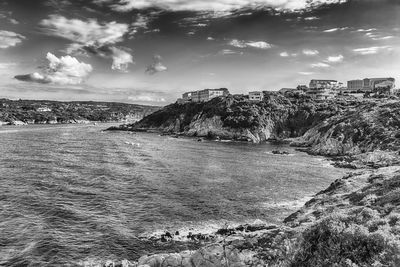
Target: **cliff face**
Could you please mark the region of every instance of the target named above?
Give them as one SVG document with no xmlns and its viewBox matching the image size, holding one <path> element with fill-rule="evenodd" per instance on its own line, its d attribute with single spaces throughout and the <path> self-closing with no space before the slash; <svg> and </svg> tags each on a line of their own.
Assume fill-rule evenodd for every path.
<svg viewBox="0 0 400 267">
<path fill-rule="evenodd" d="M 158 107 L 146 106 L 131 104 L 104 102 L 66 102 L 35 100 L 22 100 L 14 101 L 6 99 L 0 99 L 0 125 L 46 124 L 69 123 L 83 123 L 93 121 L 107 122 L 116 121 L 124 122 L 125 121 L 137 121 L 141 119 L 145 116 L 159 109 Z"/>
<path fill-rule="evenodd" d="M 367 102 L 355 108 L 348 110 L 342 114 L 335 115 L 328 119 L 321 122 L 309 130 L 300 138 L 294 144 L 310 147 L 309 152 L 316 154 L 333 156 L 344 155 L 354 155 L 379 150 L 398 151 L 400 147 L 400 103 L 396 102 L 389 103 L 381 102 Z"/>
<path fill-rule="evenodd" d="M 224 98 L 217 98 L 205 103 L 172 104 L 146 117 L 138 123 L 119 126 L 118 130 L 151 130 L 169 133 L 212 138 L 218 137 L 224 139 L 245 140 L 258 143 L 270 139 L 278 139 L 301 136 L 308 130 L 320 122 L 341 112 L 349 107 L 358 103 L 339 102 L 332 105 L 328 103 L 318 103 L 306 97 L 301 96 L 290 98 L 286 98 L 280 94 L 269 93 L 262 102 L 251 102 L 240 96 L 231 96 Z"/>
</svg>

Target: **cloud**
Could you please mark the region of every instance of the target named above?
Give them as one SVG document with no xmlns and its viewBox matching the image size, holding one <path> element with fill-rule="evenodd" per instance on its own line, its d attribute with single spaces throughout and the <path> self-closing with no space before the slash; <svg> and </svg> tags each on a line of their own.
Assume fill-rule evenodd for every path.
<svg viewBox="0 0 400 267">
<path fill-rule="evenodd" d="M 147 14 L 142 14 L 140 13 L 136 15 L 135 21 L 131 23 L 129 33 L 131 39 L 134 35 L 140 31 L 143 31 L 144 33 L 151 32 L 158 29 L 150 29 L 149 31 L 151 21 L 153 21 L 158 15 L 159 17 L 160 12 L 154 11 L 150 12 L 145 13 Z"/>
<path fill-rule="evenodd" d="M 129 64 L 133 63 L 133 58 L 131 54 L 121 49 L 115 47 L 111 47 L 113 63 L 111 68 L 114 70 L 118 70 L 123 72 L 127 72 L 129 65 Z"/>
<path fill-rule="evenodd" d="M 330 67 L 330 65 L 322 62 L 318 63 L 311 64 L 312 69 L 313 68 L 326 68 Z"/>
<path fill-rule="evenodd" d="M 251 41 L 246 43 L 248 47 L 250 47 L 260 49 L 268 49 L 272 47 L 271 44 L 268 43 L 263 41 Z"/>
<path fill-rule="evenodd" d="M 163 97 L 156 93 L 148 93 L 144 92 L 139 94 L 130 96 L 129 95 L 128 100 L 135 102 L 150 102 L 161 103 L 166 102 L 166 99 Z"/>
<path fill-rule="evenodd" d="M 86 63 L 80 62 L 74 57 L 68 55 L 60 58 L 57 57 L 51 53 L 47 53 L 46 59 L 49 61 L 48 66 L 44 69 L 44 73 L 39 73 L 37 72 L 29 74 L 23 75 L 19 75 L 15 76 L 15 79 L 22 81 L 40 83 L 48 83 L 66 85 L 71 85 L 78 84 L 82 83 L 87 76 L 91 73 L 93 69 L 91 65 Z"/>
<path fill-rule="evenodd" d="M 320 18 L 315 16 L 311 16 L 309 17 L 305 17 L 304 20 L 308 21 L 319 20 Z"/>
<path fill-rule="evenodd" d="M 236 51 L 229 49 L 222 49 L 224 50 L 220 50 L 218 53 L 218 54 L 223 55 L 243 55 L 243 52 L 241 51 Z"/>
<path fill-rule="evenodd" d="M 279 55 L 282 57 L 289 57 L 289 56 L 288 52 L 284 51 L 283 53 L 282 51 Z"/>
<path fill-rule="evenodd" d="M 44 30 L 47 34 L 64 38 L 73 42 L 67 49 L 67 53 L 88 53 L 98 55 L 105 58 L 109 58 L 113 60 L 111 69 L 126 72 L 130 63 L 133 63 L 133 57 L 126 51 L 129 49 L 118 48 L 114 45 L 124 40 L 124 36 L 129 32 L 129 25 L 127 24 L 114 22 L 104 23 L 100 23 L 95 19 L 89 19 L 85 21 L 77 19 L 68 19 L 59 15 L 51 15 L 49 19 L 45 19 L 40 22 L 40 25 L 44 27 Z M 139 22 L 142 26 L 143 22 Z"/>
<path fill-rule="evenodd" d="M 100 24 L 96 19 L 89 19 L 85 21 L 77 19 L 68 19 L 59 15 L 50 15 L 49 19 L 45 19 L 40 22 L 40 25 L 45 27 L 45 31 L 50 35 L 57 36 L 79 43 L 89 46 L 101 46 L 114 44 L 123 41 L 123 37 L 128 31 L 129 25 L 122 23 L 112 22 Z"/>
<path fill-rule="evenodd" d="M 371 29 L 359 29 L 355 31 L 357 32 L 368 32 L 375 31 L 378 29 L 374 28 L 369 28 Z"/>
<path fill-rule="evenodd" d="M 145 72 L 151 75 L 153 75 L 159 72 L 162 72 L 167 71 L 167 67 L 164 65 L 163 65 L 161 56 L 159 55 L 155 55 L 153 58 L 153 63 L 147 67 L 147 68 Z"/>
<path fill-rule="evenodd" d="M 304 75 L 312 75 L 315 73 L 313 72 L 299 72 L 299 74 Z"/>
<path fill-rule="evenodd" d="M 389 36 L 376 37 L 372 37 L 373 40 L 387 40 L 392 39 L 396 36 L 389 35 Z"/>
<path fill-rule="evenodd" d="M 24 36 L 14 32 L 2 30 L 0 30 L 0 48 L 3 49 L 16 46 L 18 44 L 22 42 L 25 38 Z"/>
<path fill-rule="evenodd" d="M 343 55 L 339 55 L 337 56 L 329 56 L 326 61 L 332 63 L 338 63 L 343 61 L 344 60 L 344 56 Z"/>
<path fill-rule="evenodd" d="M 262 41 L 245 41 L 234 39 L 229 42 L 229 45 L 233 46 L 237 48 L 246 48 L 251 47 L 249 48 L 264 49 L 262 50 L 268 49 L 272 47 L 272 45 L 266 42 Z"/>
<path fill-rule="evenodd" d="M 167 10 L 178 11 L 224 11 L 237 10 L 243 8 L 256 8 L 263 7 L 291 11 L 298 11 L 318 7 L 325 4 L 335 4 L 347 2 L 347 0 L 221 0 L 217 1 L 213 0 L 179 0 L 181 1 L 173 0 L 95 0 L 94 2 L 98 4 L 106 4 L 116 11 L 125 12 L 135 9 L 159 8 Z"/>
<path fill-rule="evenodd" d="M 349 27 L 343 27 L 339 28 L 334 28 L 325 30 L 322 32 L 329 33 L 338 31 L 342 31 L 348 29 L 349 29 Z"/>
<path fill-rule="evenodd" d="M 305 55 L 310 56 L 314 56 L 319 54 L 319 52 L 320 51 L 316 50 L 305 49 L 301 52 Z"/>
<path fill-rule="evenodd" d="M 361 48 L 353 49 L 353 51 L 357 54 L 362 55 L 366 55 L 377 54 L 377 53 L 382 51 L 383 50 L 389 50 L 393 48 L 390 46 L 373 46 L 375 47 L 371 47 Z"/>
</svg>

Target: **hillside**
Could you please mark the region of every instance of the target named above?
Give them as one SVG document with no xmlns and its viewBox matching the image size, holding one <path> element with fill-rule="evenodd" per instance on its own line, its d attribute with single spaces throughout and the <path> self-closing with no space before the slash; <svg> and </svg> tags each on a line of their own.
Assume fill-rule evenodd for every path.
<svg viewBox="0 0 400 267">
<path fill-rule="evenodd" d="M 302 136 L 307 130 L 328 118 L 341 113 L 350 108 L 358 106 L 358 102 L 337 101 L 333 104 L 329 102 L 320 103 L 304 96 L 295 96 L 288 98 L 276 93 L 266 94 L 264 101 L 260 102 L 250 102 L 242 96 L 231 96 L 224 98 L 216 98 L 208 102 L 200 103 L 172 104 L 146 117 L 139 122 L 134 124 L 123 125 L 113 130 L 130 130 L 134 131 L 145 130 L 157 131 L 167 133 L 203 137 L 251 141 L 257 143 L 270 139 L 278 139 Z"/>
<path fill-rule="evenodd" d="M 159 109 L 158 107 L 119 103 L 105 102 L 94 102 L 90 101 L 80 102 L 64 102 L 41 100 L 19 100 L 15 101 L 6 99 L 0 99 L 0 125 L 15 124 L 13 125 L 30 124 L 44 124 L 67 123 L 79 123 L 92 121 L 103 122 L 128 122 L 137 121 Z"/>
</svg>

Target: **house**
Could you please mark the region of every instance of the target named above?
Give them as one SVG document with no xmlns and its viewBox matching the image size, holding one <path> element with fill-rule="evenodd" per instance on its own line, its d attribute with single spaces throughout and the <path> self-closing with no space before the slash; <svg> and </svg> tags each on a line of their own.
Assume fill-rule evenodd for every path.
<svg viewBox="0 0 400 267">
<path fill-rule="evenodd" d="M 45 106 L 44 106 L 37 108 L 37 110 L 35 111 L 40 112 L 51 112 L 52 111 L 49 107 Z"/>
<path fill-rule="evenodd" d="M 249 92 L 249 100 L 252 101 L 262 101 L 264 99 L 264 95 L 263 92 L 259 91 L 252 91 L 254 92 Z"/>
<path fill-rule="evenodd" d="M 216 97 L 226 96 L 230 95 L 228 89 L 224 88 L 219 88 L 221 89 L 206 89 L 198 91 L 187 92 L 182 95 L 182 100 L 179 100 L 179 102 L 187 102 L 191 101 L 192 102 L 206 102 Z"/>
<path fill-rule="evenodd" d="M 335 80 L 311 80 L 309 85 L 309 89 L 305 93 L 314 99 L 321 100 L 325 100 L 335 98 L 338 92 L 338 90 L 342 85 L 343 84 Z"/>
</svg>

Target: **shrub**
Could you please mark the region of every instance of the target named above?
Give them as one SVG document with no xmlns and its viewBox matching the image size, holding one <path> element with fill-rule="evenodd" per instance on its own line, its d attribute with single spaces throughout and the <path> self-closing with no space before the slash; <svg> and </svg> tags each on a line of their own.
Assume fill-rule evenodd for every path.
<svg viewBox="0 0 400 267">
<path fill-rule="evenodd" d="M 366 226 L 357 224 L 352 216 L 331 216 L 322 220 L 303 232 L 302 237 L 299 241 L 299 248 L 289 266 L 294 266 L 298 267 L 305 266 L 400 266 L 400 243 L 398 239 L 388 231 L 382 230 L 376 231 L 371 233 Z M 384 223 L 381 221 L 375 221 L 378 225 Z"/>
</svg>

